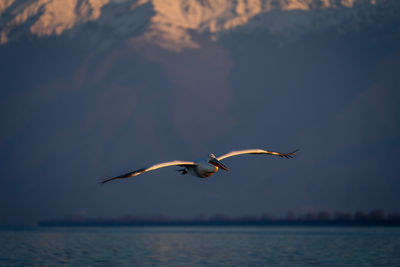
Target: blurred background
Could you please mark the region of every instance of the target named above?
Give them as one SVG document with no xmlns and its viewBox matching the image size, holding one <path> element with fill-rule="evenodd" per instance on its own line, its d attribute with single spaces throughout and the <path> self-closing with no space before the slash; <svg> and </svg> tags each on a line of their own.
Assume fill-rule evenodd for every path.
<svg viewBox="0 0 400 267">
<path fill-rule="evenodd" d="M 400 168 L 398 152 L 400 147 L 400 1 L 394 0 L 117 0 L 0 0 L 0 225 L 31 225 L 42 219 L 72 215 L 93 217 L 132 214 L 146 215 L 159 214 L 175 217 L 210 216 L 217 213 L 235 216 L 267 213 L 278 217 L 288 212 L 303 213 L 323 210 L 351 212 L 381 209 L 386 212 L 400 212 Z M 133 178 L 98 185 L 99 179 L 122 174 L 155 163 L 173 160 L 193 160 L 213 153 L 218 156 L 234 149 L 259 148 L 282 152 L 300 149 L 298 156 L 291 160 L 259 155 L 250 155 L 225 159 L 230 172 L 221 171 L 207 179 L 179 175 L 172 166 Z"/>
</svg>

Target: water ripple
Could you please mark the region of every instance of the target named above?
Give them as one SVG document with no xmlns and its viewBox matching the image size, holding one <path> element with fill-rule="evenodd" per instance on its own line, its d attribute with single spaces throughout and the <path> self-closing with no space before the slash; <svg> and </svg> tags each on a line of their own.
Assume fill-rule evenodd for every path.
<svg viewBox="0 0 400 267">
<path fill-rule="evenodd" d="M 363 228 L 293 227 L 173 227 L 144 227 L 132 228 L 114 227 L 102 228 L 38 228 L 18 230 L 0 229 L 0 266 L 168 266 L 266 266 L 311 265 L 346 266 L 368 266 L 383 265 L 400 266 L 400 228 Z"/>
</svg>

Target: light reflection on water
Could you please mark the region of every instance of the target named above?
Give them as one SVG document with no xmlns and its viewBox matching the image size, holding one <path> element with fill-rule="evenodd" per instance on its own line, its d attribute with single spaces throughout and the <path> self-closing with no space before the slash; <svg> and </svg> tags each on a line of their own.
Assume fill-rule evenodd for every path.
<svg viewBox="0 0 400 267">
<path fill-rule="evenodd" d="M 368 227 L 361 228 L 341 227 L 334 228 L 324 227 L 136 227 L 106 227 L 60 228 L 49 228 L 15 229 L 0 229 L 0 266 L 146 266 L 150 265 L 169 266 L 263 266 L 277 265 L 281 266 L 296 265 L 361 266 L 373 266 L 377 265 L 400 266 L 400 228 L 390 228 Z"/>
</svg>

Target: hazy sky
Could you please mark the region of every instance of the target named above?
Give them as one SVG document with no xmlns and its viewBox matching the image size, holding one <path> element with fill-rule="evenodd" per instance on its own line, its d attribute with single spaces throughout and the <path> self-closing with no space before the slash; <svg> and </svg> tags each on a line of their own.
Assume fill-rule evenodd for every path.
<svg viewBox="0 0 400 267">
<path fill-rule="evenodd" d="M 286 211 L 303 212 L 324 210 L 367 211 L 378 207 L 386 211 L 400 211 L 400 167 L 398 153 L 400 146 L 400 19 L 385 20 L 384 12 L 374 16 L 366 23 L 346 18 L 343 22 L 297 34 L 297 28 L 289 28 L 282 36 L 269 29 L 243 27 L 228 31 L 216 39 L 206 33 L 190 33 L 197 46 L 173 50 L 159 44 L 165 39 L 157 39 L 153 42 L 139 36 L 147 30 L 146 21 L 137 20 L 142 26 L 134 36 L 119 37 L 116 30 L 93 25 L 74 30 L 72 35 L 55 35 L 44 37 L 34 37 L 14 31 L 17 37 L 0 46 L 0 225 L 31 224 L 41 219 L 59 217 L 70 214 L 85 214 L 92 217 L 131 214 L 161 214 L 175 216 L 211 215 L 217 213 L 237 215 L 269 213 L 283 215 Z M 132 179 L 115 181 L 100 186 L 97 180 L 145 167 L 150 164 L 173 160 L 193 160 L 211 153 L 219 155 L 235 149 L 260 148 L 284 152 L 299 148 L 300 152 L 295 159 L 289 160 L 270 156 L 248 155 L 224 160 L 231 172 L 221 171 L 207 179 L 199 179 L 189 175 L 181 176 L 171 167 L 144 174 Z M 274 15 L 277 23 L 303 23 L 311 11 L 284 11 L 259 16 L 267 23 Z M 104 8 L 102 16 L 111 16 L 112 12 Z"/>
</svg>

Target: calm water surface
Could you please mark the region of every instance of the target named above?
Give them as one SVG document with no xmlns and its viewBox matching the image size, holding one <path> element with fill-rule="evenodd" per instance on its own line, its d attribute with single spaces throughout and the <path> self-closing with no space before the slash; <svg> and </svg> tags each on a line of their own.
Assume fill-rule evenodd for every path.
<svg viewBox="0 0 400 267">
<path fill-rule="evenodd" d="M 305 266 L 314 265 L 337 266 L 400 266 L 400 228 L 360 227 L 362 228 L 340 227 L 196 227 L 106 227 L 56 228 L 0 229 L 0 266 L 166 266 Z"/>
</svg>

